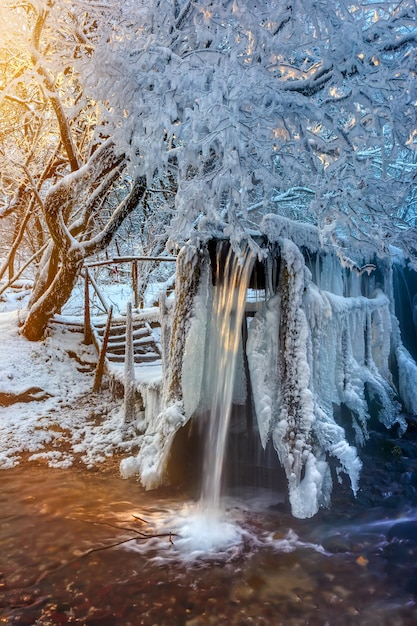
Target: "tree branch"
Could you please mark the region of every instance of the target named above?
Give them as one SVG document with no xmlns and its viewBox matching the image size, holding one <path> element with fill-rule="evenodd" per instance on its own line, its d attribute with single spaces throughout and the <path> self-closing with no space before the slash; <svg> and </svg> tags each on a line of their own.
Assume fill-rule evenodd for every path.
<svg viewBox="0 0 417 626">
<path fill-rule="evenodd" d="M 126 217 L 136 208 L 142 199 L 147 189 L 146 182 L 146 177 L 142 176 L 136 179 L 130 192 L 117 207 L 103 230 L 94 238 L 83 244 L 87 257 L 106 248 L 109 244 Z"/>
<path fill-rule="evenodd" d="M 57 120 L 60 132 L 61 139 L 67 154 L 71 170 L 72 171 L 78 170 L 80 166 L 72 136 L 70 127 L 61 102 L 55 88 L 55 83 L 50 77 L 41 60 L 41 54 L 39 49 L 40 45 L 40 37 L 49 13 L 49 9 L 39 14 L 35 24 L 33 36 L 33 42 L 36 53 L 32 55 L 32 61 L 38 73 L 42 78 L 48 93 L 48 97 L 54 110 Z M 47 5 L 50 6 L 50 1 Z"/>
</svg>

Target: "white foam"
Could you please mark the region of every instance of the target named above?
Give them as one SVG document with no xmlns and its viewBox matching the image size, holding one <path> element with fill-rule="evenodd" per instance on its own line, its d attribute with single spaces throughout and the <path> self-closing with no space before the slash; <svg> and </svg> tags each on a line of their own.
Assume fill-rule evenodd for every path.
<svg viewBox="0 0 417 626">
<path fill-rule="evenodd" d="M 194 556 L 211 554 L 224 551 L 242 542 L 243 529 L 229 516 L 229 520 L 218 512 L 214 511 L 205 511 L 198 508 L 183 520 L 181 520 L 178 526 L 177 531 L 180 536 L 175 542 L 176 548 L 182 553 Z"/>
<path fill-rule="evenodd" d="M 209 563 L 214 560 L 226 563 L 238 558 L 248 558 L 253 552 L 264 549 L 279 553 L 287 553 L 299 549 L 312 549 L 321 553 L 325 552 L 321 545 L 303 542 L 293 530 L 288 528 L 277 528 L 277 532 L 271 530 L 267 520 L 269 515 L 264 509 L 262 517 L 266 523 L 266 528 L 260 528 L 258 514 L 241 501 L 236 501 L 232 507 L 224 510 L 209 510 L 202 508 L 201 503 L 185 503 L 180 509 L 174 508 L 170 510 L 147 512 L 145 515 L 148 527 L 142 531 L 150 538 L 142 538 L 123 544 L 120 548 L 137 552 L 154 563 L 163 565 L 174 562 L 188 563 L 197 561 L 202 564 Z M 232 505 L 232 501 L 228 498 L 228 504 Z"/>
</svg>

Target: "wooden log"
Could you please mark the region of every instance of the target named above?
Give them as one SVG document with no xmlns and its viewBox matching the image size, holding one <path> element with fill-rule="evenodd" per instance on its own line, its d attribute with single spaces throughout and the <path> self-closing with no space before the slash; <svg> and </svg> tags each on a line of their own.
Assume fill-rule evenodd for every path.
<svg viewBox="0 0 417 626">
<path fill-rule="evenodd" d="M 138 262 L 134 259 L 131 264 L 132 278 L 132 287 L 134 299 L 134 307 L 135 309 L 139 308 L 139 304 L 138 281 Z"/>
<path fill-rule="evenodd" d="M 133 261 L 141 261 L 164 262 L 176 262 L 177 258 L 173 256 L 169 256 L 165 257 L 161 256 L 130 256 L 126 257 L 118 256 L 111 259 L 89 263 L 84 264 L 85 267 L 96 267 L 106 265 L 121 263 L 129 263 Z"/>
<path fill-rule="evenodd" d="M 110 330 L 111 322 L 113 311 L 113 306 L 111 305 L 109 309 L 106 326 L 99 354 L 99 356 L 93 384 L 93 392 L 95 393 L 100 390 L 103 376 L 107 349 Z"/>
</svg>

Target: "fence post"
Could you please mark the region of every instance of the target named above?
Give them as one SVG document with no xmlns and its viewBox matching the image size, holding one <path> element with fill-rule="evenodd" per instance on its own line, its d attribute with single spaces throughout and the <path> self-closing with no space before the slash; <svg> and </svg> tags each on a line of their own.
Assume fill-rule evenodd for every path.
<svg viewBox="0 0 417 626">
<path fill-rule="evenodd" d="M 87 267 L 84 267 L 84 279 L 85 277 L 84 286 L 84 344 L 89 345 L 92 343 L 91 315 L 90 309 L 89 288 L 89 273 Z"/>
<path fill-rule="evenodd" d="M 100 390 L 103 376 L 107 348 L 110 331 L 111 322 L 113 310 L 113 306 L 111 305 L 108 312 L 108 316 L 102 343 L 99 355 L 94 379 L 93 388 L 94 394 Z"/>
<path fill-rule="evenodd" d="M 127 302 L 126 321 L 126 341 L 125 358 L 124 381 L 124 418 L 126 423 L 130 423 L 134 421 L 135 417 L 135 404 L 136 396 L 135 381 L 134 358 L 133 335 L 132 310 L 132 302 Z"/>
<path fill-rule="evenodd" d="M 132 277 L 132 287 L 134 298 L 134 307 L 136 310 L 139 306 L 138 282 L 138 264 L 136 260 L 134 260 L 131 265 Z"/>
</svg>

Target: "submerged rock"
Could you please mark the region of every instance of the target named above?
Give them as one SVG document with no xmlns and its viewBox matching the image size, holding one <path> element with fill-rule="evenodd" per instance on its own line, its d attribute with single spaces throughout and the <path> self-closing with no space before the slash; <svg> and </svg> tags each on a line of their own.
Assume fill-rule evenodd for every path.
<svg viewBox="0 0 417 626">
<path fill-rule="evenodd" d="M 392 541 L 396 539 L 398 540 L 411 542 L 417 544 L 417 520 L 410 521 L 405 521 L 394 524 L 389 530 L 387 536 L 388 540 Z"/>
</svg>

